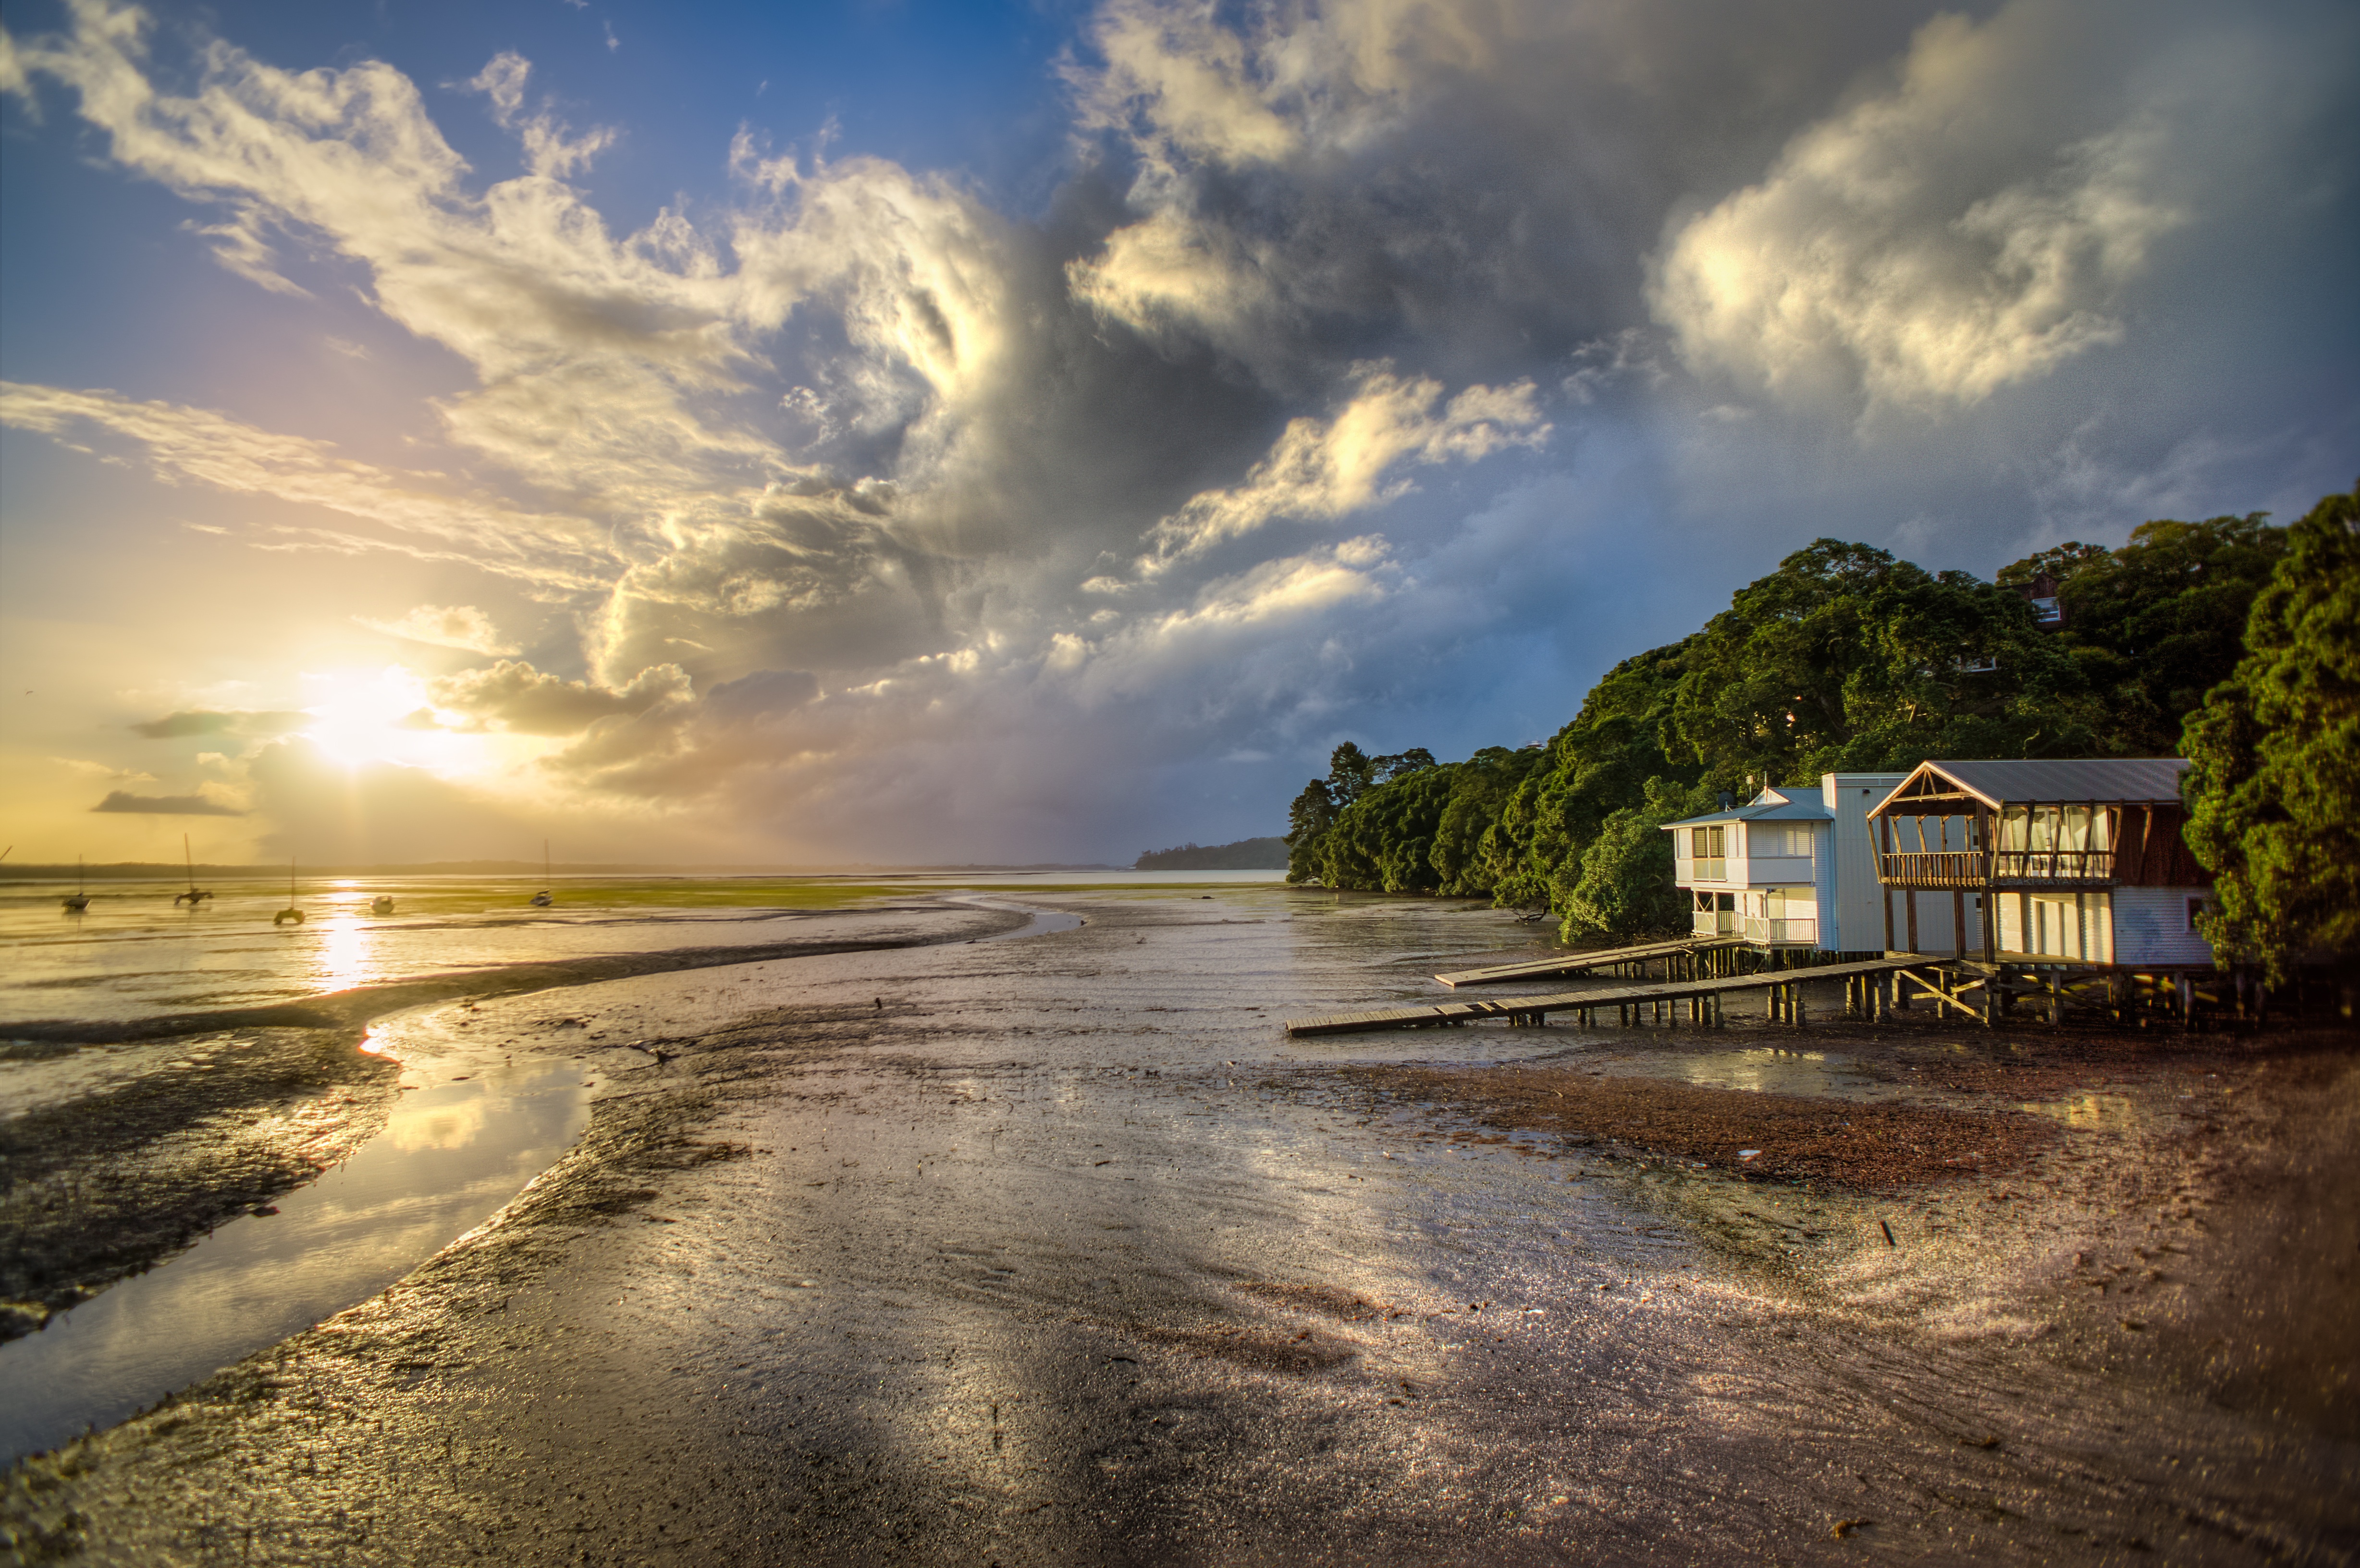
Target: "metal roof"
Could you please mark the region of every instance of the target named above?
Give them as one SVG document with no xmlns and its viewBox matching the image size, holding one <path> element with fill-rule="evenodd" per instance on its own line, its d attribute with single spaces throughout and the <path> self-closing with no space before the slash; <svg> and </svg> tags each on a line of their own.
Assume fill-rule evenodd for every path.
<svg viewBox="0 0 2360 1568">
<path fill-rule="evenodd" d="M 1919 776 L 1932 773 L 1994 808 L 2005 802 L 2068 802 L 2177 803 L 2180 800 L 2180 781 L 2191 764 L 2181 757 L 2011 760 L 1934 760 L 1924 763 L 1873 809 L 1870 815 L 1883 814 Z"/>
<path fill-rule="evenodd" d="M 1666 830 L 1695 825 L 1764 821 L 1830 821 L 1831 813 L 1816 799 L 1788 800 L 1775 789 L 1765 789 L 1753 802 L 1662 824 Z M 1799 791 L 1812 787 L 1794 786 Z"/>
</svg>

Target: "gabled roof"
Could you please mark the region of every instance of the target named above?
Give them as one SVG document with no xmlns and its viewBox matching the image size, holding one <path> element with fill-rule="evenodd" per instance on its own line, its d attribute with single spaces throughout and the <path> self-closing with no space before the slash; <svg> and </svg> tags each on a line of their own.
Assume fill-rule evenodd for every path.
<svg viewBox="0 0 2360 1568">
<path fill-rule="evenodd" d="M 2058 802 L 2177 804 L 2180 801 L 2180 780 L 2191 764 L 2184 758 L 2095 758 L 2081 759 L 1928 761 L 1922 764 L 1868 813 L 1874 816 L 1908 806 L 1914 795 L 1962 793 L 1994 810 L 2004 803 Z M 1951 810 L 1964 810 L 1963 801 Z"/>
<path fill-rule="evenodd" d="M 1752 802 L 1663 824 L 1666 830 L 1689 826 L 1765 821 L 1830 821 L 1830 812 L 1816 799 L 1792 800 L 1777 789 L 1765 789 Z M 1797 792 L 1809 787 L 1795 786 Z"/>
</svg>

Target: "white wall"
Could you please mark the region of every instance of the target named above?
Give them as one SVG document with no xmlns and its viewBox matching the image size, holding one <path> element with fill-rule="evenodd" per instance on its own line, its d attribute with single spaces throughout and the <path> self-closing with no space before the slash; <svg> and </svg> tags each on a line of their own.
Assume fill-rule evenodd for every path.
<svg viewBox="0 0 2360 1568">
<path fill-rule="evenodd" d="M 2116 963 L 2126 964 L 2205 965 L 2213 963 L 2212 952 L 2203 939 L 2189 928 L 2188 901 L 2210 897 L 2210 887 L 2116 887 L 2113 891 L 2113 934 Z"/>
<path fill-rule="evenodd" d="M 1832 815 L 1821 856 L 1825 866 L 1818 879 L 1821 888 L 1821 948 L 1836 952 L 1882 952 L 1885 945 L 1872 832 L 1866 814 L 1908 776 L 1903 773 L 1826 774 L 1821 779 L 1822 802 Z M 1896 922 L 1896 942 L 1902 941 L 1902 927 Z"/>
</svg>

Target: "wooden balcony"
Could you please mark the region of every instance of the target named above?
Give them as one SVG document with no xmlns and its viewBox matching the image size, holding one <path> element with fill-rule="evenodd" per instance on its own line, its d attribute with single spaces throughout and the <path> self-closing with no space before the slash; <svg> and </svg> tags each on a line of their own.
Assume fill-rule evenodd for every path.
<svg viewBox="0 0 2360 1568">
<path fill-rule="evenodd" d="M 1979 890 L 1993 887 L 2073 887 L 2110 886 L 2114 878 L 2114 853 L 2111 850 L 2006 850 L 1987 852 L 1968 850 L 1885 854 L 1879 856 L 1879 880 L 1885 887 L 1918 890 Z"/>
</svg>

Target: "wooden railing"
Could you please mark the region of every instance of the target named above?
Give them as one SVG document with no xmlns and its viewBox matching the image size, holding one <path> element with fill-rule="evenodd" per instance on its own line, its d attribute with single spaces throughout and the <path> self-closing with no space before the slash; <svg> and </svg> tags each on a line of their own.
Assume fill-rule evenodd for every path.
<svg viewBox="0 0 2360 1568">
<path fill-rule="evenodd" d="M 1884 885 L 1923 889 L 1978 889 L 1987 886 L 2023 883 L 2068 885 L 2112 882 L 2114 875 L 2113 850 L 2003 850 L 1914 852 L 1880 855 L 1879 877 Z"/>
<path fill-rule="evenodd" d="M 1736 936 L 1738 917 L 1733 909 L 1692 911 L 1692 932 L 1701 936 Z"/>
<path fill-rule="evenodd" d="M 1785 919 L 1748 916 L 1743 921 L 1743 934 L 1748 941 L 1767 944 L 1818 943 L 1816 918 Z"/>
<path fill-rule="evenodd" d="M 2114 852 L 2110 850 L 2001 850 L 1994 854 L 1993 880 L 1996 882 L 2031 881 L 2050 882 L 2111 882 L 2114 873 Z"/>
</svg>

